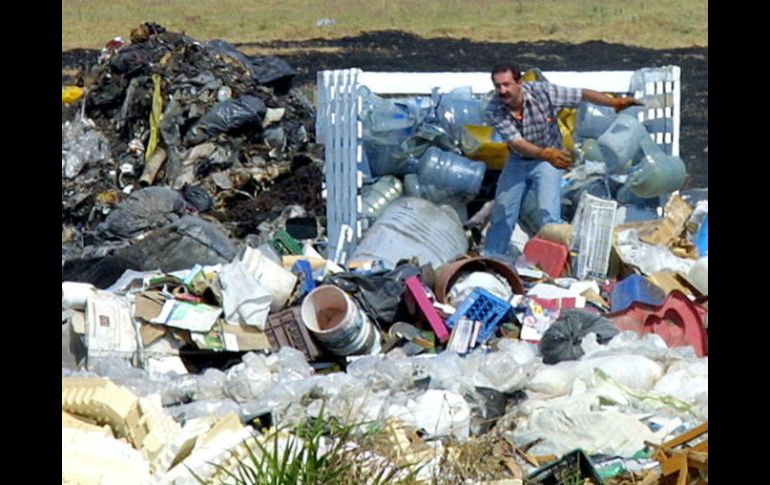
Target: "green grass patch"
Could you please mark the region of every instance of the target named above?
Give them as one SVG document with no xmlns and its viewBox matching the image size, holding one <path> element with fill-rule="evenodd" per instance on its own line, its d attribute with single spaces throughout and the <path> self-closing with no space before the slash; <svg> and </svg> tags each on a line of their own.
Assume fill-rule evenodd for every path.
<svg viewBox="0 0 770 485">
<path fill-rule="evenodd" d="M 128 37 L 131 29 L 146 21 L 156 22 L 173 31 L 183 31 L 200 40 L 219 38 L 232 42 L 245 42 L 354 36 L 369 31 L 394 29 L 414 33 L 424 37 L 447 37 L 504 42 L 547 40 L 576 43 L 595 40 L 654 48 L 708 46 L 708 0 L 651 0 L 647 1 L 605 0 L 425 0 L 284 0 L 280 2 L 260 0 L 206 0 L 186 1 L 114 0 L 107 2 L 92 0 L 68 0 L 62 3 L 62 49 L 80 48 L 99 48 L 115 36 Z M 332 25 L 316 26 L 320 19 L 333 19 Z"/>
</svg>

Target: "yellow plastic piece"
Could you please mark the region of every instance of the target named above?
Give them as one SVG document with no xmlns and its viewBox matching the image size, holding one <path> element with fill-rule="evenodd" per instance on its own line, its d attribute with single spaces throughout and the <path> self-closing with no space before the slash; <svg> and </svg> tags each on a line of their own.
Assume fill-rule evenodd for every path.
<svg viewBox="0 0 770 485">
<path fill-rule="evenodd" d="M 75 86 L 62 86 L 62 103 L 67 104 L 73 103 L 78 100 L 84 95 L 84 91 L 82 88 Z"/>
<path fill-rule="evenodd" d="M 491 140 L 494 132 L 494 128 L 490 126 L 476 125 L 465 125 L 461 135 L 461 144 L 462 150 L 465 156 L 470 159 L 482 161 L 491 169 L 498 170 L 502 169 L 506 162 L 509 155 L 509 150 L 507 144 L 503 142 L 494 142 Z"/>
</svg>

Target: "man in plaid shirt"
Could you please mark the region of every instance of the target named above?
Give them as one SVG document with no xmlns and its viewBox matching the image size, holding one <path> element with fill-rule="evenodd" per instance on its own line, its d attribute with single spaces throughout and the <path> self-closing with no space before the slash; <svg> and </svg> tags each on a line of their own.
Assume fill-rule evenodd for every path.
<svg viewBox="0 0 770 485">
<path fill-rule="evenodd" d="M 563 108 L 577 107 L 581 101 L 612 107 L 617 111 L 640 103 L 632 98 L 613 98 L 592 90 L 558 86 L 545 82 L 522 82 L 518 68 L 510 63 L 493 67 L 492 78 L 496 93 L 485 111 L 492 125 L 508 144 L 510 156 L 499 178 L 490 225 L 486 236 L 485 255 L 507 255 L 512 234 L 519 217 L 521 204 L 527 189 L 533 189 L 537 196 L 540 224 L 561 223 L 560 189 L 562 173 L 572 162 L 570 153 L 563 149 L 562 137 L 558 126 L 556 112 Z"/>
</svg>

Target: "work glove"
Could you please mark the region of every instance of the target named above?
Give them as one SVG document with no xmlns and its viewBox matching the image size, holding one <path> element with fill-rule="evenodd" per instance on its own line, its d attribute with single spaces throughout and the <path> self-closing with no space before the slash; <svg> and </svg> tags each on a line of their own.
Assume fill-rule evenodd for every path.
<svg viewBox="0 0 770 485">
<path fill-rule="evenodd" d="M 616 113 L 621 111 L 631 106 L 642 106 L 643 104 L 642 102 L 634 98 L 630 97 L 619 97 L 617 98 L 612 98 L 612 107 Z"/>
<path fill-rule="evenodd" d="M 566 151 L 551 147 L 547 147 L 542 149 L 539 157 L 549 162 L 555 167 L 559 169 L 565 169 L 571 165 L 572 161 L 570 154 Z"/>
</svg>

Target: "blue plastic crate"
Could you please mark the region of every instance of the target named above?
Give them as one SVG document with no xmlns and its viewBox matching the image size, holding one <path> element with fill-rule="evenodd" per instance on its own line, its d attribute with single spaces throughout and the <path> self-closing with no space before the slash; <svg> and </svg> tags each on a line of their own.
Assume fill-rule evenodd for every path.
<svg viewBox="0 0 770 485">
<path fill-rule="evenodd" d="M 462 317 L 466 317 L 472 320 L 482 322 L 483 326 L 479 333 L 477 342 L 484 342 L 494 335 L 495 331 L 505 316 L 509 313 L 512 308 L 510 304 L 502 299 L 481 288 L 476 288 L 460 305 L 455 313 L 445 321 L 449 328 L 454 328 L 455 323 Z"/>
</svg>

